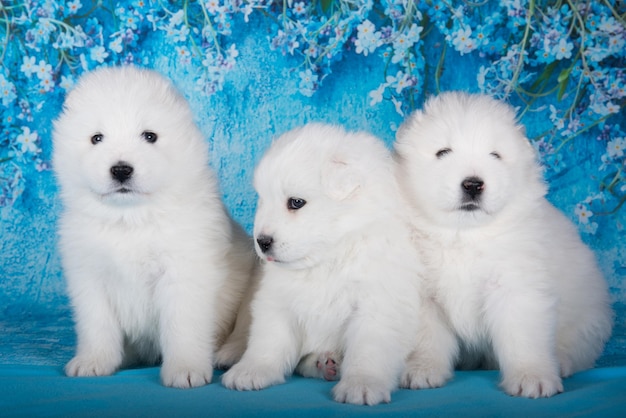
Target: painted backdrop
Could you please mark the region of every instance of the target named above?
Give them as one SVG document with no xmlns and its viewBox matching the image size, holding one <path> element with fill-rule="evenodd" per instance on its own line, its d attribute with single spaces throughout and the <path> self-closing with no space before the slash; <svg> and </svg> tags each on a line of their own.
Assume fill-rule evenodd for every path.
<svg viewBox="0 0 626 418">
<path fill-rule="evenodd" d="M 618 315 L 614 336 L 602 360 L 602 364 L 626 364 L 626 179 L 625 175 L 626 5 L 622 0 L 581 1 L 505 0 L 486 2 L 388 0 L 383 1 L 319 0 L 92 1 L 0 0 L 0 339 L 0 363 L 60 364 L 71 357 L 74 339 L 56 244 L 55 223 L 60 209 L 55 181 L 51 171 L 51 120 L 58 115 L 64 97 L 82 73 L 103 65 L 133 64 L 156 69 L 172 79 L 192 104 L 198 123 L 211 146 L 211 164 L 218 174 L 226 204 L 238 221 L 251 230 L 256 198 L 250 183 L 253 167 L 274 136 L 309 121 L 326 121 L 372 132 L 391 145 L 397 127 L 412 109 L 419 108 L 428 95 L 451 89 L 488 93 L 517 107 L 528 134 L 546 166 L 545 175 L 551 187 L 549 199 L 577 225 L 583 238 L 594 250 L 609 283 Z"/>
</svg>

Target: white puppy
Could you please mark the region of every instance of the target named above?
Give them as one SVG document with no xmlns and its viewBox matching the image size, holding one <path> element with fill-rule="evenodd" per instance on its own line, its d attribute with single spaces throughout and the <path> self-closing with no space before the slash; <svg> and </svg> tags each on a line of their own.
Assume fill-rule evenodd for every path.
<svg viewBox="0 0 626 418">
<path fill-rule="evenodd" d="M 68 95 L 63 112 L 54 125 L 54 166 L 60 186 L 64 209 L 60 221 L 60 248 L 69 294 L 74 310 L 78 343 L 76 356 L 65 367 L 69 376 L 108 375 L 131 362 L 154 363 L 162 359 L 161 379 L 166 386 L 193 387 L 211 382 L 213 351 L 231 331 L 256 258 L 251 241 L 230 219 L 221 201 L 217 181 L 208 166 L 208 147 L 194 123 L 189 105 L 167 80 L 154 72 L 133 67 L 99 69 L 82 77 L 75 89 Z"/>
<path fill-rule="evenodd" d="M 486 96 L 448 92 L 428 101 L 424 110 L 415 112 L 398 131 L 396 147 L 400 166 L 399 177 L 415 209 L 415 225 L 421 234 L 419 243 L 428 268 L 428 290 L 441 309 L 438 315 L 423 315 L 432 321 L 424 321 L 417 348 L 410 360 L 401 384 L 414 388 L 441 386 L 452 374 L 453 366 L 501 368 L 503 390 L 509 394 L 530 397 L 549 397 L 564 390 L 560 378 L 593 366 L 611 332 L 612 318 L 607 287 L 591 252 L 581 241 L 574 226 L 545 199 L 546 189 L 535 153 L 510 107 Z"/>
<path fill-rule="evenodd" d="M 333 390 L 335 400 L 355 404 L 374 404 L 390 401 L 390 393 L 398 385 L 406 357 L 414 344 L 419 303 L 419 280 L 421 265 L 411 247 L 410 229 L 395 179 L 391 154 L 377 138 L 364 133 L 348 133 L 341 128 L 318 124 L 311 124 L 284 134 L 273 144 L 256 169 L 254 183 L 259 197 L 254 229 L 258 254 L 266 261 L 259 289 L 252 303 L 253 320 L 247 349 L 240 362 L 222 377 L 225 387 L 241 390 L 259 389 L 283 382 L 301 360 L 299 371 L 306 375 L 333 377 L 332 360 L 341 360 L 341 379 Z M 318 357 L 322 359 L 319 374 L 315 371 Z"/>
</svg>

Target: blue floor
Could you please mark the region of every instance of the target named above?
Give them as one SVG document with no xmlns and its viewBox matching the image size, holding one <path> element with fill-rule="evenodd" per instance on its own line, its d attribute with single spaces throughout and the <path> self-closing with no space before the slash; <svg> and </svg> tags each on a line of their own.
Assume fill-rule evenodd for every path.
<svg viewBox="0 0 626 418">
<path fill-rule="evenodd" d="M 0 343 L 0 417 L 110 417 L 265 416 L 279 417 L 358 416 L 498 416 L 513 417 L 626 416 L 626 350 L 624 346 L 624 324 L 620 320 L 603 356 L 598 362 L 598 368 L 579 373 L 564 381 L 565 392 L 549 399 L 528 400 L 508 396 L 498 389 L 498 373 L 494 371 L 457 372 L 454 379 L 443 388 L 417 391 L 399 390 L 393 393 L 391 403 L 372 407 L 362 407 L 338 404 L 330 398 L 333 383 L 294 376 L 284 384 L 257 392 L 238 392 L 225 389 L 219 382 L 222 372 L 218 370 L 212 384 L 201 388 L 186 390 L 166 388 L 159 384 L 159 369 L 155 367 L 125 370 L 110 377 L 88 378 L 71 378 L 64 376 L 62 369 L 73 353 L 75 340 L 69 308 L 55 306 L 55 312 L 28 310 L 5 311 L 0 323 L 3 334 Z"/>
<path fill-rule="evenodd" d="M 330 393 L 333 383 L 294 376 L 284 384 L 256 392 L 239 392 L 226 389 L 218 383 L 222 372 L 218 372 L 212 384 L 199 388 L 188 390 L 165 388 L 159 384 L 158 368 L 125 370 L 111 377 L 87 378 L 68 378 L 63 375 L 61 367 L 43 366 L 0 366 L 0 416 L 5 417 L 129 417 L 246 416 L 299 417 L 342 416 L 479 416 L 484 417 L 497 416 L 516 417 L 573 416 L 624 417 L 626 409 L 626 367 L 599 368 L 579 373 L 564 382 L 565 392 L 549 399 L 526 399 L 509 397 L 497 388 L 498 374 L 494 371 L 457 372 L 455 378 L 443 388 L 417 391 L 401 390 L 392 393 L 392 403 L 372 407 L 338 404 L 331 399 Z"/>
</svg>

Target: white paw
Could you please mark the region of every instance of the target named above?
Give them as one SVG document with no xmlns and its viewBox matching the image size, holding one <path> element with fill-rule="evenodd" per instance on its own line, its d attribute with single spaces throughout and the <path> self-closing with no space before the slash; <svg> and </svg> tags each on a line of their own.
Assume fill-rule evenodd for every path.
<svg viewBox="0 0 626 418">
<path fill-rule="evenodd" d="M 550 397 L 564 391 L 561 379 L 558 375 L 550 373 L 532 372 L 519 372 L 517 373 L 509 373 L 503 377 L 501 386 L 506 393 L 513 396 L 517 396 L 531 398 Z"/>
<path fill-rule="evenodd" d="M 173 364 L 171 363 L 164 363 L 160 373 L 162 384 L 165 386 L 184 389 L 202 386 L 210 383 L 212 379 L 213 371 L 212 367 L 208 366 L 198 366 L 197 368 Z"/>
<path fill-rule="evenodd" d="M 87 377 L 88 376 L 107 376 L 116 372 L 121 363 L 121 359 L 115 358 L 111 358 L 111 356 L 78 355 L 77 355 L 73 359 L 69 361 L 65 367 L 65 372 L 67 376 Z"/>
<path fill-rule="evenodd" d="M 343 377 L 332 390 L 335 401 L 343 403 L 347 403 L 361 405 L 375 405 L 382 402 L 389 403 L 391 400 L 391 393 L 388 387 L 385 383 L 371 377 L 353 376 L 351 377 Z"/>
<path fill-rule="evenodd" d="M 400 383 L 400 387 L 411 389 L 425 389 L 442 387 L 446 382 L 452 378 L 453 372 L 447 368 L 423 367 L 408 366 L 403 373 Z"/>
<path fill-rule="evenodd" d="M 335 353 L 328 351 L 321 354 L 312 353 L 301 359 L 296 368 L 296 372 L 305 377 L 319 378 L 329 381 L 335 381 L 339 379 L 340 375 L 340 367 L 341 357 Z"/>
<path fill-rule="evenodd" d="M 334 353 L 327 352 L 319 356 L 316 362 L 316 366 L 320 373 L 323 378 L 328 381 L 334 381 L 338 379 L 340 370 L 339 359 Z"/>
<path fill-rule="evenodd" d="M 234 366 L 222 376 L 222 384 L 228 388 L 242 391 L 251 390 L 259 390 L 277 384 L 284 383 L 285 379 L 284 375 L 276 372 L 279 368 L 259 367 L 248 367 L 240 362 Z"/>
</svg>

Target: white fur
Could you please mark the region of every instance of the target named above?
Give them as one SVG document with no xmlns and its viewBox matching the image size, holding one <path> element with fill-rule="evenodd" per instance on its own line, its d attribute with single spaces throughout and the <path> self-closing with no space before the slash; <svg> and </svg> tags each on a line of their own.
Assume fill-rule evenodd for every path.
<svg viewBox="0 0 626 418">
<path fill-rule="evenodd" d="M 76 355 L 65 367 L 69 376 L 109 375 L 125 365 L 136 361 L 154 363 L 162 359 L 161 379 L 166 386 L 191 387 L 211 382 L 213 351 L 231 331 L 255 261 L 252 243 L 229 217 L 221 202 L 217 181 L 208 166 L 208 147 L 194 123 L 189 106 L 168 80 L 154 72 L 133 67 L 99 69 L 84 76 L 67 98 L 63 112 L 54 125 L 54 166 L 60 186 L 64 209 L 59 224 L 60 248 L 69 294 L 74 310 L 78 343 Z M 121 184 L 113 179 L 111 167 L 123 162 L 133 167 L 132 178 L 123 185 L 129 192 L 120 193 Z M 146 131 L 158 134 L 157 141 L 149 144 L 141 134 Z M 93 144 L 91 138 L 96 134 L 102 134 L 102 142 Z"/>
<path fill-rule="evenodd" d="M 529 397 L 548 397 L 564 390 L 560 378 L 593 366 L 611 332 L 612 316 L 607 287 L 591 252 L 581 241 L 573 225 L 545 199 L 546 188 L 534 151 L 510 107 L 486 96 L 447 92 L 428 101 L 424 110 L 412 114 L 398 132 L 396 146 L 399 164 L 399 177 L 415 209 L 414 223 L 420 234 L 418 243 L 428 267 L 428 288 L 433 300 L 423 315 L 420 342 L 412 356 L 402 382 L 404 386 L 415 388 L 440 386 L 451 377 L 455 364 L 464 367 L 500 367 L 503 388 L 508 394 Z M 462 183 L 468 176 L 484 180 L 484 188 L 475 210 L 462 210 L 468 203 L 464 196 Z M 437 157 L 438 151 L 450 149 Z"/>
<path fill-rule="evenodd" d="M 392 156 L 379 139 L 364 133 L 347 133 L 341 128 L 318 124 L 310 124 L 285 134 L 274 143 L 257 167 L 254 182 L 259 197 L 254 229 L 254 237 L 272 236 L 272 247 L 265 253 L 257 244 L 257 252 L 265 261 L 260 287 L 252 303 L 253 318 L 248 348 L 240 362 L 223 376 L 223 385 L 240 390 L 260 389 L 283 382 L 303 360 L 297 370 L 307 376 L 324 375 L 315 371 L 318 356 L 341 360 L 341 378 L 333 390 L 335 401 L 357 404 L 374 404 L 390 401 L 391 391 L 397 387 L 405 359 L 414 344 L 419 303 L 419 281 L 421 266 L 413 250 L 408 221 L 394 176 Z M 290 198 L 303 198 L 307 203 L 299 210 L 290 210 L 287 205 Z"/>
</svg>

